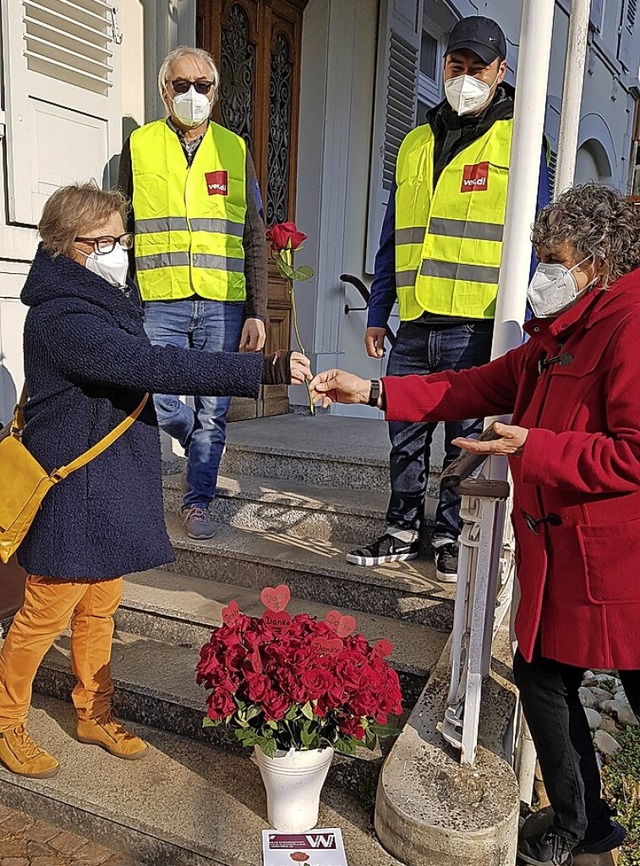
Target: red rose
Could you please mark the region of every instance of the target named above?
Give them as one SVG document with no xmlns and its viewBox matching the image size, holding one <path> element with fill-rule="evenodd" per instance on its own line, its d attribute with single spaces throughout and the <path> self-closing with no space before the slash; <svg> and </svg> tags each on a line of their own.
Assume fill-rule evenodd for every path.
<svg viewBox="0 0 640 866">
<path fill-rule="evenodd" d="M 274 252 L 278 252 L 286 249 L 297 250 L 307 238 L 307 235 L 298 230 L 294 222 L 284 222 L 273 226 L 267 233 L 267 237 Z"/>
<path fill-rule="evenodd" d="M 361 741 L 365 739 L 365 731 L 361 723 L 361 719 L 358 717 L 348 717 L 340 720 L 339 724 L 339 728 L 341 732 L 356 739 L 356 740 Z"/>
<path fill-rule="evenodd" d="M 271 683 L 268 677 L 260 674 L 247 674 L 246 679 L 247 687 L 246 691 L 249 698 L 252 702 L 261 703 L 264 698 L 271 690 Z"/>
<path fill-rule="evenodd" d="M 322 695 L 327 692 L 333 682 L 333 677 L 328 671 L 320 668 L 313 668 L 302 673 L 302 683 L 309 695 L 311 700 L 316 700 Z"/>
<path fill-rule="evenodd" d="M 272 690 L 266 694 L 261 702 L 262 708 L 268 720 L 279 721 L 285 716 L 291 704 L 290 700 L 284 695 Z"/>
<path fill-rule="evenodd" d="M 235 712 L 236 706 L 229 693 L 223 690 L 214 690 L 209 696 L 207 700 L 207 707 L 208 705 L 207 716 L 213 721 L 217 721 L 221 719 L 226 718 Z"/>
</svg>

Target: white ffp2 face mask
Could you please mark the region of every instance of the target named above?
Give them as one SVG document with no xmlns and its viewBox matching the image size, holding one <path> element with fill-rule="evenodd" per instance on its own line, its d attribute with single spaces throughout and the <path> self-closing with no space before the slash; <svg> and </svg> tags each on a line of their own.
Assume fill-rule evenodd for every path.
<svg viewBox="0 0 640 866">
<path fill-rule="evenodd" d="M 85 267 L 98 276 L 104 279 L 112 285 L 119 288 L 125 287 L 128 273 L 129 262 L 127 251 L 117 242 L 115 248 L 108 254 L 98 255 L 94 252 L 88 255 L 80 250 L 81 254 L 86 256 Z"/>
<path fill-rule="evenodd" d="M 539 263 L 527 289 L 527 299 L 535 318 L 544 318 L 557 316 L 575 304 L 597 280 L 593 280 L 580 291 L 573 272 L 593 256 L 588 256 L 570 269 L 561 264 L 555 263 L 551 264 Z"/>
<path fill-rule="evenodd" d="M 468 75 L 464 74 L 445 81 L 444 87 L 446 99 L 454 110 L 461 116 L 478 112 L 488 103 L 493 85 Z"/>
<path fill-rule="evenodd" d="M 211 104 L 208 97 L 204 94 L 198 94 L 192 85 L 187 92 L 183 94 L 177 94 L 172 100 L 173 112 L 176 118 L 186 127 L 193 128 L 201 124 L 208 119 L 211 113 Z"/>
</svg>

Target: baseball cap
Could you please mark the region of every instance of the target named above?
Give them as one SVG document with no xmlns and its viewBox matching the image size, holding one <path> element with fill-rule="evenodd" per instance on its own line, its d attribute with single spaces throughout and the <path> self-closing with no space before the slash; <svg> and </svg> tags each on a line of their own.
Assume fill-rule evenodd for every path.
<svg viewBox="0 0 640 866">
<path fill-rule="evenodd" d="M 472 16 L 461 19 L 455 26 L 450 35 L 446 51 L 447 55 L 457 50 L 466 49 L 474 52 L 487 64 L 492 63 L 496 58 L 505 59 L 507 54 L 506 39 L 504 33 L 498 24 L 492 19 L 481 16 Z"/>
</svg>

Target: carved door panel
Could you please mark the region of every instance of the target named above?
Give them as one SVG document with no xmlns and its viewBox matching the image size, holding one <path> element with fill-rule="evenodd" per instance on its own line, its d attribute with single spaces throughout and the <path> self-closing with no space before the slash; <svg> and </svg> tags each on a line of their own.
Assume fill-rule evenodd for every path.
<svg viewBox="0 0 640 866">
<path fill-rule="evenodd" d="M 302 15 L 307 0 L 197 0 L 197 45 L 211 52 L 219 66 L 221 78 L 216 120 L 243 137 L 252 155 L 263 199 L 267 226 L 295 218 L 295 185 L 296 181 Z M 289 348 L 291 305 L 285 285 L 273 264 L 269 262 L 266 352 Z M 230 415 L 231 420 L 286 413 L 289 409 L 286 386 L 265 387 L 258 402 L 234 398 Z"/>
</svg>

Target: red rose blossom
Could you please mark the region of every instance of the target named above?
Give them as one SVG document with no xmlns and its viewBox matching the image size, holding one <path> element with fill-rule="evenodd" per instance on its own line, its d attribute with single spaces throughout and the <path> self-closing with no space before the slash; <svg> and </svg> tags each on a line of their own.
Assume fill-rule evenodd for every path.
<svg viewBox="0 0 640 866">
<path fill-rule="evenodd" d="M 275 252 L 287 249 L 294 251 L 299 249 L 308 236 L 299 230 L 294 222 L 284 222 L 273 226 L 268 231 L 266 236 L 271 245 L 271 249 Z"/>
</svg>

